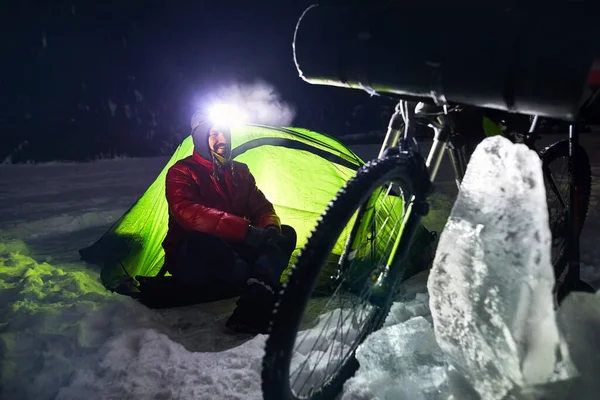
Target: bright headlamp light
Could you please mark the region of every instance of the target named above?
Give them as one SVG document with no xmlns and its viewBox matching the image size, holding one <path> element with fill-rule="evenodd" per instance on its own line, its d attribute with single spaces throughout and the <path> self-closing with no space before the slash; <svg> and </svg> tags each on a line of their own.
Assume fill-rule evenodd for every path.
<svg viewBox="0 0 600 400">
<path fill-rule="evenodd" d="M 247 120 L 247 116 L 245 112 L 238 107 L 232 104 L 215 104 L 209 108 L 208 112 L 208 116 L 212 125 L 217 126 L 230 127 L 244 124 Z"/>
</svg>

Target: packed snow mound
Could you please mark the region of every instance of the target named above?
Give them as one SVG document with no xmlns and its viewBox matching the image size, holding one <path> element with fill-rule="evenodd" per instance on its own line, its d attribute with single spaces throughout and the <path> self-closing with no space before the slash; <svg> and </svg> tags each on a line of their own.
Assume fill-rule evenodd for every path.
<svg viewBox="0 0 600 400">
<path fill-rule="evenodd" d="M 402 323 L 391 325 L 370 335 L 357 351 L 356 356 L 360 364 L 360 369 L 356 375 L 345 383 L 343 400 L 375 399 L 388 400 L 408 399 L 415 400 L 447 400 L 450 393 L 447 386 L 446 371 L 444 354 L 437 344 L 431 324 L 423 316 L 417 316 Z"/>
<path fill-rule="evenodd" d="M 393 303 L 384 323 L 383 326 L 387 327 L 402 323 L 417 317 L 422 317 L 431 323 L 431 316 L 428 304 L 429 298 L 427 293 L 420 292 L 415 295 L 414 299 L 407 299 Z"/>
<path fill-rule="evenodd" d="M 549 228 L 545 189 L 540 160 L 537 154 L 523 145 L 515 145 L 503 137 L 497 136 L 485 140 L 478 146 L 471 159 L 458 196 L 440 240 L 428 283 L 431 310 L 437 341 L 446 356 L 451 387 L 457 398 L 499 399 L 520 387 L 540 384 L 567 377 L 572 373 L 565 344 L 561 340 L 554 313 L 552 291 L 554 279 L 550 258 L 551 252 L 551 234 Z"/>
<path fill-rule="evenodd" d="M 346 354 L 353 342 L 359 334 L 362 320 L 360 315 L 368 315 L 370 309 L 366 308 L 364 313 L 357 313 L 358 317 L 349 308 L 336 308 L 319 316 L 314 327 L 299 332 L 296 338 L 295 348 L 290 365 L 290 386 L 299 396 L 306 396 L 312 387 L 318 387 L 337 369 L 337 362 L 331 362 L 331 355 Z"/>
<path fill-rule="evenodd" d="M 162 399 L 188 399 L 211 400 L 221 399 L 240 400 L 262 400 L 260 373 L 266 335 L 260 335 L 238 347 L 219 353 L 188 352 L 181 344 L 173 342 L 165 335 L 151 329 L 137 329 L 121 334 L 107 342 L 88 363 L 77 371 L 70 385 L 61 389 L 55 400 Z"/>
<path fill-rule="evenodd" d="M 1 399 L 54 399 L 59 388 L 69 383 L 73 373 L 81 368 L 92 354 L 105 342 L 106 338 L 133 327 L 153 326 L 151 316 L 137 302 L 107 292 L 99 281 L 98 273 L 78 266 L 63 265 L 59 268 L 45 262 L 39 263 L 30 257 L 28 249 L 21 241 L 0 243 L 0 314 L 1 328 L 0 341 L 2 368 L 0 395 Z"/>
<path fill-rule="evenodd" d="M 557 317 L 560 329 L 564 333 L 565 339 L 568 344 L 572 361 L 579 372 L 579 382 L 570 394 L 572 399 L 597 399 L 600 395 L 600 340 L 600 291 L 594 294 L 586 293 L 572 293 L 568 295 L 557 312 Z"/>
<path fill-rule="evenodd" d="M 400 285 L 399 292 L 381 329 L 371 334 L 358 348 L 356 354 L 360 367 L 353 377 L 346 382 L 341 400 L 369 400 L 373 399 L 384 400 L 447 400 L 450 394 L 446 377 L 444 356 L 435 339 L 428 302 L 430 298 L 426 292 L 428 272 L 424 271 L 412 277 Z"/>
<path fill-rule="evenodd" d="M 60 400 L 145 398 L 164 399 L 186 398 L 203 399 L 261 399 L 260 372 L 265 336 L 260 335 L 238 347 L 221 353 L 189 352 L 183 345 L 170 340 L 174 333 L 163 324 L 159 315 L 130 298 L 108 292 L 100 283 L 97 271 L 82 268 L 82 264 L 54 266 L 45 262 L 36 262 L 22 241 L 0 243 L 0 351 L 2 370 L 0 385 L 0 396 L 3 400 L 56 399 Z"/>
</svg>

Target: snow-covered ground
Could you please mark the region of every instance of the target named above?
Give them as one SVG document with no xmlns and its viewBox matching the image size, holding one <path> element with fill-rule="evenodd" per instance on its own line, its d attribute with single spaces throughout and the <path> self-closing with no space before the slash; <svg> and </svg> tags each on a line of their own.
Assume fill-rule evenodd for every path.
<svg viewBox="0 0 600 400">
<path fill-rule="evenodd" d="M 221 324 L 234 305 L 232 300 L 197 307 L 158 311 L 148 309 L 132 299 L 107 292 L 100 283 L 98 270 L 79 261 L 77 250 L 95 241 L 143 192 L 155 178 L 166 162 L 166 158 L 150 159 L 124 159 L 82 164 L 0 165 L 0 399 L 260 399 L 260 368 L 265 336 L 227 338 Z M 404 284 L 401 301 L 395 303 L 383 329 L 369 337 L 357 355 L 363 368 L 345 386 L 343 399 L 391 399 L 448 398 L 444 354 L 435 339 L 427 291 L 427 274 L 420 274 Z M 600 266 L 600 248 L 596 245 L 600 223 L 600 164 L 593 167 L 593 189 L 589 215 L 582 237 L 581 253 L 585 274 L 596 287 L 600 286 L 600 275 L 593 266 Z M 439 191 L 432 200 L 433 212 L 424 222 L 432 229 L 441 230 L 449 213 L 456 190 L 451 180 L 438 184 Z M 600 153 L 600 138 L 589 146 L 593 162 Z M 192 333 L 186 327 L 198 325 L 199 320 L 204 325 Z M 574 324 L 573 320 L 563 317 L 562 324 Z"/>
</svg>

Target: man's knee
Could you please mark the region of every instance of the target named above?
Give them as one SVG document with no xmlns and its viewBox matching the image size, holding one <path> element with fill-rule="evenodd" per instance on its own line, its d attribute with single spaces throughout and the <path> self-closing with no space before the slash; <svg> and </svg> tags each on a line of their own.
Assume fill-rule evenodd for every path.
<svg viewBox="0 0 600 400">
<path fill-rule="evenodd" d="M 293 243 L 294 247 L 295 247 L 297 240 L 297 234 L 295 230 L 292 226 L 286 225 L 282 225 L 281 228 L 281 232 L 286 238 L 288 242 Z"/>
<path fill-rule="evenodd" d="M 180 250 L 180 254 L 179 258 L 180 264 L 179 268 L 194 269 L 210 269 L 217 265 L 226 266 L 233 266 L 236 260 L 233 250 L 229 244 L 215 236 L 197 232 L 190 232 L 186 237 L 184 242 Z"/>
<path fill-rule="evenodd" d="M 297 234 L 295 230 L 292 226 L 286 225 L 281 225 L 281 231 L 282 235 L 286 238 L 285 242 L 280 245 L 282 249 L 289 257 L 296 247 L 297 241 Z"/>
</svg>

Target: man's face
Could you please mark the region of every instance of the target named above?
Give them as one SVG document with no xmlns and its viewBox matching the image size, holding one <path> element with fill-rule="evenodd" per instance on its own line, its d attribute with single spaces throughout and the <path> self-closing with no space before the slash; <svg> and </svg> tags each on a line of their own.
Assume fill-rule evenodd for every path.
<svg viewBox="0 0 600 400">
<path fill-rule="evenodd" d="M 213 127 L 209 131 L 208 143 L 211 150 L 223 157 L 226 158 L 229 156 L 229 152 L 230 146 L 229 139 L 230 133 L 227 128 Z"/>
</svg>

